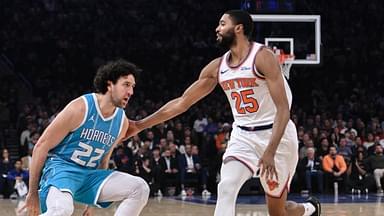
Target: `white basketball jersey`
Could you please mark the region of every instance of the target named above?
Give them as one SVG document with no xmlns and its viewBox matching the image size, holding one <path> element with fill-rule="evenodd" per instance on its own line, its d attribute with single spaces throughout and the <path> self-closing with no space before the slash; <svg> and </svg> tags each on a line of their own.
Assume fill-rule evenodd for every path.
<svg viewBox="0 0 384 216">
<path fill-rule="evenodd" d="M 218 74 L 218 81 L 226 94 L 231 107 L 234 119 L 234 125 L 251 127 L 271 124 L 274 120 L 276 112 L 276 108 L 271 96 L 264 76 L 258 72 L 255 66 L 255 62 L 258 51 L 265 45 L 253 42 L 246 58 L 238 65 L 234 67 L 229 66 L 230 50 L 222 57 Z M 285 90 L 288 98 L 289 106 L 291 108 L 292 98 L 291 91 L 285 78 L 283 77 L 285 86 Z"/>
</svg>

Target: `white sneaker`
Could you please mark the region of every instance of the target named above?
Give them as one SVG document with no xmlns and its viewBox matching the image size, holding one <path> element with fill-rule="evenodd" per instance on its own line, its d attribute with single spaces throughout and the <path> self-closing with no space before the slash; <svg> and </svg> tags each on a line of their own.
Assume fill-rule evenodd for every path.
<svg viewBox="0 0 384 216">
<path fill-rule="evenodd" d="M 18 197 L 18 196 L 15 192 L 10 195 L 10 199 L 17 199 Z"/>
<path fill-rule="evenodd" d="M 206 189 L 205 188 L 202 192 L 202 196 L 210 196 L 211 194 L 211 192 L 210 192 Z"/>
<path fill-rule="evenodd" d="M 181 196 L 183 197 L 187 196 L 187 194 L 185 190 L 183 189 L 181 192 Z"/>
<path fill-rule="evenodd" d="M 383 194 L 384 192 L 382 188 L 379 188 L 377 191 L 378 194 Z"/>
</svg>

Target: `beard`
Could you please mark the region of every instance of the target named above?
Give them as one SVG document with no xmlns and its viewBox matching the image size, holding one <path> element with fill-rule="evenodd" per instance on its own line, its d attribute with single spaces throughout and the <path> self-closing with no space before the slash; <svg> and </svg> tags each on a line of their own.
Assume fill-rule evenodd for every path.
<svg viewBox="0 0 384 216">
<path fill-rule="evenodd" d="M 226 34 L 221 35 L 221 40 L 217 40 L 217 44 L 221 47 L 226 49 L 230 49 L 230 47 L 234 44 L 235 40 L 235 36 L 234 29 L 229 30 Z"/>
<path fill-rule="evenodd" d="M 122 108 L 123 109 L 125 108 L 127 104 L 124 104 L 123 100 L 119 100 L 118 98 L 112 98 L 112 104 L 116 107 Z"/>
</svg>

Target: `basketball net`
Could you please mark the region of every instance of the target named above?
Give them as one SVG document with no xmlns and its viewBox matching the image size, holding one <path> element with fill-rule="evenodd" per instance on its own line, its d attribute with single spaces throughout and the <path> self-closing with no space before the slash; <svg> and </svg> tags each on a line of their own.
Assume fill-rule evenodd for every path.
<svg viewBox="0 0 384 216">
<path fill-rule="evenodd" d="M 293 61 L 295 58 L 295 56 L 290 54 L 284 54 L 283 50 L 278 49 L 274 49 L 274 52 L 279 62 L 281 69 L 282 73 L 284 74 L 287 79 L 289 79 L 290 72 L 291 66 L 292 68 Z"/>
</svg>

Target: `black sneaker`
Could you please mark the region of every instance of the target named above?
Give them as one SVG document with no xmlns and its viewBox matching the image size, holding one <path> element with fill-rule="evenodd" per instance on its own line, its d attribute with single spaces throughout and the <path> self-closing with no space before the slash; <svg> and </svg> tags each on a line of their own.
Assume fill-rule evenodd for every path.
<svg viewBox="0 0 384 216">
<path fill-rule="evenodd" d="M 316 198 L 312 196 L 311 196 L 305 201 L 311 203 L 315 208 L 316 209 L 314 213 L 310 215 L 313 216 L 320 216 L 321 214 L 321 206 L 320 201 Z"/>
</svg>

